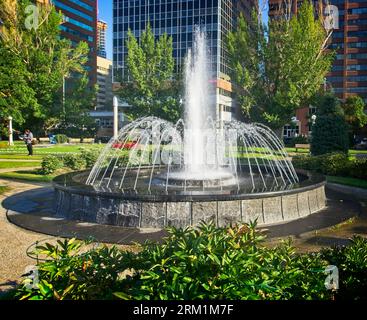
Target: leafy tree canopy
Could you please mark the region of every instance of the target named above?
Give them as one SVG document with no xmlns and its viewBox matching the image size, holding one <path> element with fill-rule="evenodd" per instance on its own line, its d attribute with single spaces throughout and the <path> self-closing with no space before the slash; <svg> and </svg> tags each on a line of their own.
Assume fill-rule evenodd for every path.
<svg viewBox="0 0 367 320">
<path fill-rule="evenodd" d="M 304 1 L 296 15 L 291 16 L 285 15 L 270 21 L 268 26 L 263 25 L 255 14 L 249 24 L 243 16 L 239 18 L 237 30 L 229 34 L 227 43 L 232 71 L 231 75 L 239 104 L 246 118 L 264 123 L 276 129 L 281 127 L 289 122 L 296 109 L 304 106 L 307 102 L 318 90 L 331 66 L 334 53 L 327 50 L 327 41 L 331 33 L 326 31 L 320 18 L 315 18 L 315 9 L 310 2 Z"/>
<path fill-rule="evenodd" d="M 352 131 L 356 131 L 361 128 L 365 126 L 367 123 L 367 115 L 365 112 L 366 105 L 365 105 L 364 101 L 361 97 L 357 96 L 351 96 L 346 99 L 346 100 L 342 105 L 343 111 L 344 109 L 345 118 L 350 127 Z"/>
<path fill-rule="evenodd" d="M 318 97 L 318 98 L 314 103 L 317 108 L 315 124 L 312 126 L 311 155 L 320 155 L 335 152 L 339 152 L 348 153 L 349 142 L 348 133 L 348 127 L 344 117 L 344 112 L 340 104 L 340 101 L 334 96 L 330 94 L 326 94 Z"/>
<path fill-rule="evenodd" d="M 130 119 L 151 115 L 158 116 L 167 120 L 174 121 L 178 119 L 180 115 L 180 100 L 179 96 L 180 86 L 180 81 L 174 74 L 174 70 L 175 62 L 173 56 L 172 38 L 164 34 L 156 40 L 149 24 L 146 29 L 141 35 L 140 42 L 129 30 L 127 43 L 128 53 L 127 61 L 128 77 L 122 81 L 122 87 L 118 95 L 132 108 L 126 108 L 126 113 Z"/>
<path fill-rule="evenodd" d="M 57 13 L 53 5 L 46 5 L 32 6 L 33 2 L 29 0 L 1 0 L 0 5 L 0 18 L 3 23 L 0 40 L 0 116 L 5 117 L 10 115 L 14 118 L 16 125 L 26 125 L 35 128 L 41 128 L 47 119 L 52 117 L 62 119 L 64 116 L 61 108 L 55 107 L 60 104 L 60 91 L 62 87 L 63 78 L 76 73 L 81 75 L 80 80 L 86 73 L 84 66 L 87 61 L 89 49 L 87 43 L 83 42 L 73 47 L 70 41 L 60 38 L 60 25 L 62 21 L 62 15 Z"/>
</svg>

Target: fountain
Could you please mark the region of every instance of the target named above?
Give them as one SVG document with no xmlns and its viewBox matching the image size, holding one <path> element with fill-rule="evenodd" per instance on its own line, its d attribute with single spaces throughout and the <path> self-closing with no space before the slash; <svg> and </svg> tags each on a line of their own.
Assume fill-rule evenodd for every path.
<svg viewBox="0 0 367 320">
<path fill-rule="evenodd" d="M 100 155 L 92 170 L 60 176 L 54 180 L 57 214 L 72 219 L 129 227 L 160 228 L 167 226 L 185 227 L 203 221 L 212 221 L 221 226 L 258 219 L 259 224 L 277 223 L 304 217 L 325 207 L 324 178 L 304 172 L 296 172 L 278 137 L 266 126 L 259 124 L 249 124 L 236 121 L 222 122 L 215 120 L 215 105 L 213 88 L 210 84 L 209 62 L 204 33 L 197 31 L 193 49 L 187 54 L 185 76 L 186 80 L 185 117 L 174 124 L 156 117 L 145 117 L 132 122 L 121 129 L 117 137 L 112 138 Z"/>
</svg>

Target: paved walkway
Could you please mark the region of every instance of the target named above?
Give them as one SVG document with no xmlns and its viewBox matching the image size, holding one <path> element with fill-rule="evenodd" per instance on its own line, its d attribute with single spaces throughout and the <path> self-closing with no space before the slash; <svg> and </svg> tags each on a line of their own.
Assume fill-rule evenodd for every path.
<svg viewBox="0 0 367 320">
<path fill-rule="evenodd" d="M 22 229 L 8 222 L 6 215 L 6 210 L 0 205 L 0 292 L 13 287 L 25 270 L 28 265 L 34 265 L 35 261 L 26 256 L 26 249 L 33 243 L 46 238 L 47 236 Z M 43 187 L 43 185 L 27 183 L 16 182 L 0 179 L 0 185 L 4 185 L 9 187 L 12 189 L 0 196 L 0 203 L 7 197 L 10 196 L 16 192 L 21 192 Z"/>
</svg>

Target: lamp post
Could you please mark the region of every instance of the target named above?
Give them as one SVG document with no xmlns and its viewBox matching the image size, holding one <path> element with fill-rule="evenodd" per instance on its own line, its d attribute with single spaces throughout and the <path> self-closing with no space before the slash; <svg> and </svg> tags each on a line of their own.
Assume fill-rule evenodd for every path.
<svg viewBox="0 0 367 320">
<path fill-rule="evenodd" d="M 9 131 L 9 146 L 10 146 L 14 145 L 13 138 L 13 129 L 12 122 L 13 118 L 10 116 L 8 117 L 9 125 L 8 127 Z"/>
<path fill-rule="evenodd" d="M 315 124 L 317 117 L 314 113 L 311 117 L 312 123 L 312 125 L 316 125 Z"/>
<path fill-rule="evenodd" d="M 113 137 L 116 139 L 118 136 L 118 99 L 115 95 L 113 98 Z"/>
</svg>

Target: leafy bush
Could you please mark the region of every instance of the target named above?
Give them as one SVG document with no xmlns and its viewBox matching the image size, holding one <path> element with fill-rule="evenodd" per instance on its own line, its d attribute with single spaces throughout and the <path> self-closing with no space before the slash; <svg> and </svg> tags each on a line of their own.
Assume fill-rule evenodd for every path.
<svg viewBox="0 0 367 320">
<path fill-rule="evenodd" d="M 37 248 L 38 252 L 48 256 L 50 261 L 39 263 L 39 286 L 33 289 L 27 288 L 28 279 L 18 290 L 17 297 L 23 299 L 109 299 L 113 297 L 142 300 L 151 299 L 314 299 L 331 299 L 331 294 L 324 286 L 325 275 L 323 271 L 326 265 L 319 254 L 297 254 L 288 241 L 272 249 L 262 245 L 263 237 L 255 228 L 255 224 L 238 226 L 231 228 L 216 228 L 212 225 L 203 224 L 199 228 L 169 229 L 169 235 L 162 244 L 146 242 L 138 253 L 122 251 L 115 247 L 109 248 L 105 246 L 81 252 L 82 244 L 74 240 L 59 242 L 57 247 L 49 244 Z"/>
<path fill-rule="evenodd" d="M 341 153 L 333 153 L 317 156 L 311 156 L 307 155 L 297 156 L 293 157 L 293 165 L 297 168 L 308 170 L 316 171 L 328 175 L 343 175 L 348 173 L 350 166 L 350 162 L 345 154 Z"/>
<path fill-rule="evenodd" d="M 363 179 L 367 179 L 367 159 L 355 159 L 357 160 L 353 160 L 351 165 L 350 166 L 350 170 L 349 175 L 356 178 Z"/>
<path fill-rule="evenodd" d="M 73 170 L 82 170 L 86 168 L 86 159 L 81 156 L 78 154 L 66 154 L 63 159 L 65 166 Z"/>
<path fill-rule="evenodd" d="M 347 124 L 344 118 L 344 113 L 336 96 L 327 95 L 320 97 L 320 100 L 316 103 L 317 111 L 317 118 L 315 123 L 312 128 L 311 154 L 315 156 L 335 152 L 341 152 L 347 154 L 349 145 L 348 128 Z"/>
<path fill-rule="evenodd" d="M 363 179 L 367 178 L 367 159 L 359 160 L 349 160 L 345 154 L 341 153 L 332 153 L 328 154 L 317 156 L 302 155 L 293 157 L 292 163 L 296 168 L 314 171 L 327 175 L 342 176 L 348 176 Z"/>
<path fill-rule="evenodd" d="M 357 236 L 355 236 L 349 246 L 330 248 L 322 250 L 322 257 L 331 264 L 337 266 L 339 270 L 339 289 L 336 295 L 337 299 L 359 300 L 360 299 L 367 300 L 367 239 Z"/>
<path fill-rule="evenodd" d="M 42 161 L 41 168 L 41 173 L 45 175 L 48 175 L 53 173 L 57 170 L 63 167 L 63 162 L 61 158 L 57 156 L 51 155 L 47 155 L 49 156 L 44 157 Z"/>
<path fill-rule="evenodd" d="M 100 151 L 94 148 L 89 149 L 81 148 L 80 147 L 81 153 L 81 157 L 84 159 L 86 168 L 92 168 L 97 160 L 100 154 Z"/>
<path fill-rule="evenodd" d="M 68 139 L 68 137 L 66 135 L 62 134 L 57 134 L 56 136 L 55 134 L 55 139 L 58 144 L 62 144 L 67 143 Z"/>
<path fill-rule="evenodd" d="M 57 245 L 46 244 L 35 249 L 37 254 L 45 255 L 49 260 L 38 265 L 39 277 L 39 283 L 37 288 L 29 288 L 30 279 L 25 279 L 23 285 L 18 289 L 17 298 L 20 299 L 40 300 L 89 299 L 111 299 L 113 296 L 113 291 L 117 289 L 118 280 L 120 276 L 119 272 L 125 268 L 124 257 L 130 255 L 127 253 L 122 253 L 115 247 L 109 248 L 105 246 L 101 248 L 89 250 L 84 253 L 81 252 L 85 244 L 74 239 L 71 240 L 57 241 Z"/>
</svg>

